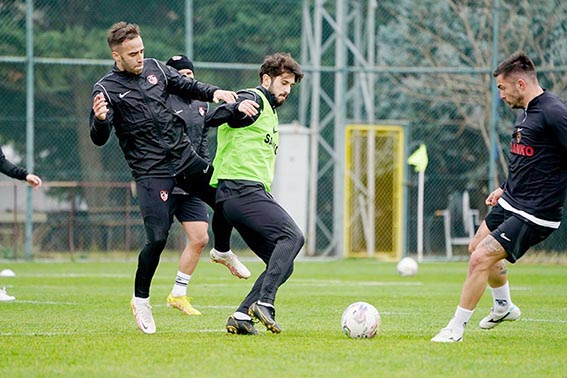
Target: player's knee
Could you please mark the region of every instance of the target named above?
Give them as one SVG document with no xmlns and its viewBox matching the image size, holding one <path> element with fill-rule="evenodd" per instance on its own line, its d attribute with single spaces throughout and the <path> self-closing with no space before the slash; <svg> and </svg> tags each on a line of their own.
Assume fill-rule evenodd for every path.
<svg viewBox="0 0 567 378">
<path fill-rule="evenodd" d="M 146 245 L 152 250 L 162 250 L 164 249 L 167 242 L 167 238 L 161 238 L 157 239 L 147 240 Z"/>
<path fill-rule="evenodd" d="M 294 265 L 292 264 L 289 269 L 286 273 L 283 280 L 284 282 L 287 281 L 287 280 L 292 274 L 294 270 Z"/>
<path fill-rule="evenodd" d="M 295 225 L 291 225 L 290 239 L 293 241 L 294 245 L 298 250 L 302 248 L 305 243 L 305 238 L 300 228 Z"/>
<path fill-rule="evenodd" d="M 480 271 L 487 270 L 493 265 L 484 250 L 476 248 L 471 254 L 469 265 L 469 271 Z"/>
<path fill-rule="evenodd" d="M 196 233 L 193 235 L 189 235 L 189 242 L 197 249 L 201 250 L 205 248 L 209 241 L 209 238 L 208 233 L 204 232 L 205 233 Z"/>
<path fill-rule="evenodd" d="M 145 221 L 145 225 L 146 237 L 148 243 L 160 243 L 166 241 L 168 237 L 170 225 L 165 226 L 161 224 L 157 223 L 152 219 L 149 221 Z"/>
<path fill-rule="evenodd" d="M 476 248 L 477 244 L 474 240 L 470 242 L 468 246 L 468 251 L 470 255 L 472 255 Z"/>
<path fill-rule="evenodd" d="M 299 249 L 300 249 L 304 246 L 305 242 L 305 238 L 302 232 L 301 231 L 296 234 L 296 244 Z"/>
</svg>

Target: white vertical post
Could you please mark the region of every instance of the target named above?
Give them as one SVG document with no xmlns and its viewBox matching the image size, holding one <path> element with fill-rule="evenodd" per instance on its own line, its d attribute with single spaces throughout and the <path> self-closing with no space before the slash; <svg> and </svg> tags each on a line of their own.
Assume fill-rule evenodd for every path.
<svg viewBox="0 0 567 378">
<path fill-rule="evenodd" d="M 27 0 L 26 3 L 26 168 L 29 173 L 34 171 L 34 97 L 34 50 L 33 27 L 33 0 Z M 25 258 L 31 260 L 33 256 L 32 248 L 33 224 L 33 215 L 32 186 L 27 186 L 26 205 L 25 240 Z"/>
<path fill-rule="evenodd" d="M 369 129 L 367 137 L 367 182 L 367 213 L 368 217 L 367 224 L 370 231 L 368 235 L 367 243 L 368 255 L 374 257 L 376 248 L 375 245 L 375 223 L 376 215 L 375 217 L 376 203 L 376 192 L 375 187 L 376 183 L 375 150 L 376 149 L 375 130 Z"/>
<path fill-rule="evenodd" d="M 417 254 L 418 262 L 422 263 L 423 259 L 423 223 L 424 201 L 424 170 L 420 170 L 418 178 L 418 199 L 417 222 Z"/>
</svg>

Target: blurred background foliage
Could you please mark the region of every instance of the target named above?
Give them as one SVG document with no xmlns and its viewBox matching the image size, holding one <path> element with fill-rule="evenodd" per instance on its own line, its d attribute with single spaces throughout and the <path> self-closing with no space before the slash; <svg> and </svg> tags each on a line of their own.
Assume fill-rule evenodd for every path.
<svg viewBox="0 0 567 378">
<path fill-rule="evenodd" d="M 348 90 L 344 118 L 349 123 L 373 119 L 401 120 L 408 123 L 408 146 L 412 149 L 422 142 L 428 146 L 430 164 L 427 171 L 426 213 L 429 218 L 429 250 L 442 249 L 442 238 L 437 237 L 440 225 L 433 215 L 436 209 L 447 207 L 451 192 L 470 190 L 472 206 L 486 213 L 483 200 L 490 190 L 488 172 L 490 152 L 495 152 L 497 166 L 496 183 L 505 178 L 507 149 L 514 113 L 503 104 L 497 105 L 496 140 L 491 140 L 493 36 L 496 15 L 498 19 L 498 61 L 520 48 L 534 59 L 543 87 L 565 98 L 567 79 L 567 5 L 564 1 L 430 0 L 345 0 L 325 3 L 326 12 L 321 26 L 324 44 L 320 50 L 322 102 L 321 114 L 313 118 L 309 106 L 302 108 L 298 90 L 278 112 L 282 123 L 331 117 L 338 109 L 333 100 L 336 55 L 331 45 L 344 37 L 355 42 L 347 51 Z M 229 89 L 252 87 L 258 84 L 257 69 L 265 55 L 278 51 L 288 51 L 301 62 L 306 72 L 302 90 L 308 91 L 314 68 L 304 41 L 313 39 L 313 1 L 304 0 L 219 0 L 214 2 L 202 0 L 137 1 L 85 0 L 0 0 L 0 136 L 0 143 L 18 163 L 24 164 L 26 156 L 26 53 L 26 12 L 33 3 L 34 131 L 34 170 L 47 181 L 130 182 L 131 176 L 114 137 L 104 148 L 95 148 L 89 139 L 88 120 L 92 85 L 112 67 L 105 33 L 113 23 L 121 20 L 140 24 L 147 56 L 164 61 L 174 54 L 191 52 L 197 79 Z M 333 212 L 333 167 L 343 151 L 335 151 L 335 129 L 320 128 L 318 137 L 325 146 L 319 154 L 317 211 L 321 227 L 331 231 L 338 220 Z M 47 195 L 88 207 L 122 206 L 128 200 L 124 190 L 113 188 L 88 188 L 50 188 Z M 367 7 L 375 9 L 375 45 L 363 47 L 368 39 L 368 32 L 356 33 L 357 26 L 350 14 L 365 14 Z M 415 247 L 415 176 L 410 172 L 408 179 L 408 247 L 411 252 Z M 351 29 L 339 33 L 334 17 L 339 5 L 347 7 Z M 545 249 L 565 250 L 566 233 L 560 230 Z M 365 99 L 361 76 L 371 73 L 375 91 Z M 375 51 L 375 61 L 362 64 L 355 47 L 363 54 Z M 365 101 L 373 102 L 374 114 L 369 115 L 361 104 Z M 192 43 L 188 45 L 189 30 Z"/>
</svg>

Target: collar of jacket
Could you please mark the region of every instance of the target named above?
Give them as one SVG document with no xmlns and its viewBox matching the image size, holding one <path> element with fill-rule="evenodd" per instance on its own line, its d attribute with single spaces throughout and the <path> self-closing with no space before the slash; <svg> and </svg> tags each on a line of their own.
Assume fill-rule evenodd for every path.
<svg viewBox="0 0 567 378">
<path fill-rule="evenodd" d="M 140 74 L 135 74 L 124 70 L 120 70 L 117 66 L 118 65 L 114 64 L 112 70 L 114 73 L 122 75 L 128 77 L 138 77 L 142 75 Z M 145 63 L 144 62 L 144 67 L 142 73 L 145 71 L 146 67 Z"/>
<path fill-rule="evenodd" d="M 274 109 L 276 108 L 275 101 L 275 96 L 265 88 L 262 86 L 260 85 L 255 88 L 259 90 L 266 96 L 266 97 L 268 100 L 272 109 Z"/>
</svg>

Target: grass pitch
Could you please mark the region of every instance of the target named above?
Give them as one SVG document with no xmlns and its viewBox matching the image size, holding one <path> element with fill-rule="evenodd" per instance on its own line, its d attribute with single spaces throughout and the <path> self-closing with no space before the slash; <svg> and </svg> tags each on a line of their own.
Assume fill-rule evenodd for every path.
<svg viewBox="0 0 567 378">
<path fill-rule="evenodd" d="M 0 277 L 0 286 L 6 286 L 9 294 L 16 296 L 16 302 L 0 302 L 0 377 L 373 377 L 470 377 L 493 376 L 520 377 L 567 377 L 567 273 L 566 266 L 518 264 L 509 268 L 513 300 L 522 310 L 522 320 L 504 323 L 489 331 L 478 329 L 478 322 L 491 308 L 491 295 L 486 292 L 465 333 L 464 342 L 455 344 L 439 344 L 428 341 L 448 322 L 456 307 L 467 267 L 465 263 L 422 263 L 416 277 L 399 277 L 394 264 L 362 259 L 340 261 L 298 262 L 291 278 L 279 291 L 276 306 L 278 323 L 285 329 L 278 336 L 270 333 L 258 324 L 259 336 L 227 335 L 224 326 L 227 318 L 235 309 L 263 268 L 257 260 L 246 262 L 253 274 L 251 280 L 237 280 L 222 266 L 201 262 L 191 280 L 189 291 L 193 303 L 204 315 L 196 317 L 183 316 L 179 311 L 166 307 L 165 299 L 172 286 L 177 267 L 175 262 L 162 262 L 155 276 L 151 295 L 157 334 L 144 336 L 137 328 L 129 307 L 136 262 L 26 263 L 3 262 L 0 267 L 14 270 L 17 277 Z M 340 330 L 340 318 L 344 309 L 354 301 L 367 301 L 381 312 L 383 326 L 375 339 L 348 339 Z"/>
</svg>

